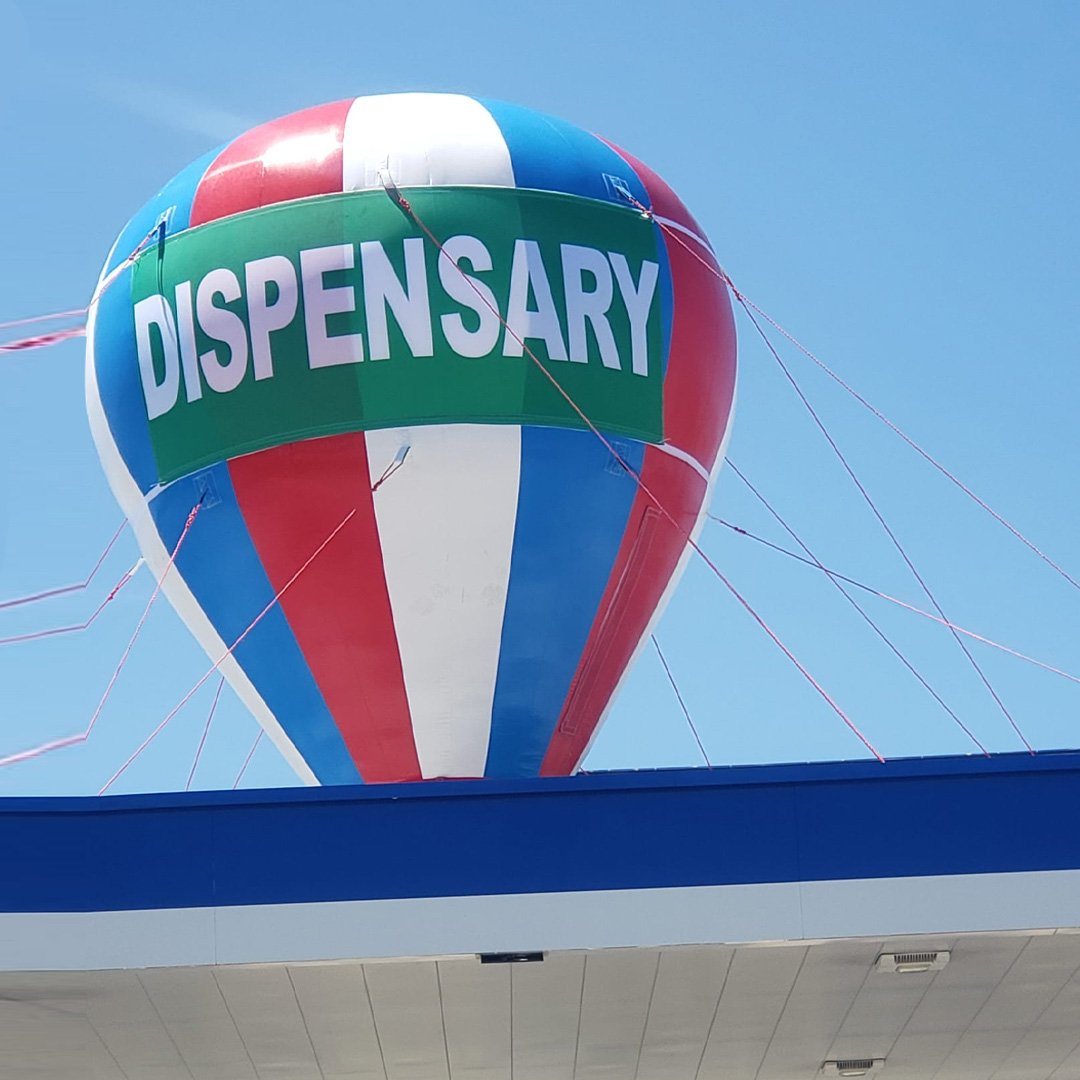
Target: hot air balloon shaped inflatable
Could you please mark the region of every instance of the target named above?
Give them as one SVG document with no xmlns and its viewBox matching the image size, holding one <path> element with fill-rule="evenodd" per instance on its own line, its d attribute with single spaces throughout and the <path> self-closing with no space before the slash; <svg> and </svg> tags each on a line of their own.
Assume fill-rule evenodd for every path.
<svg viewBox="0 0 1080 1080">
<path fill-rule="evenodd" d="M 701 229 L 669 187 L 643 163 L 597 136 L 522 107 L 460 95 L 415 93 L 364 97 L 316 107 L 256 127 L 183 170 L 125 227 L 104 267 L 88 326 L 87 397 L 92 430 L 108 479 L 164 592 L 208 654 L 216 661 L 271 607 L 221 665 L 223 674 L 303 780 L 320 784 L 567 774 L 577 769 L 622 679 L 679 576 L 720 462 L 734 394 L 735 340 L 731 308 Z M 195 505 L 200 508 L 171 569 L 168 562 Z"/>
</svg>

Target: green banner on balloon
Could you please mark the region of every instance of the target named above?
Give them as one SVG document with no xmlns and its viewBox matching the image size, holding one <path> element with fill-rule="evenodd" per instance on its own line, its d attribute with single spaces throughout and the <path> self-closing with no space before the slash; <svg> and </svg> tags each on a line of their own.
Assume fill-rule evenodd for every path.
<svg viewBox="0 0 1080 1080">
<path fill-rule="evenodd" d="M 529 190 L 457 187 L 409 189 L 407 197 L 442 249 L 383 190 L 324 196 L 243 213 L 185 231 L 140 255 L 133 272 L 132 303 L 140 373 L 160 481 L 168 481 L 224 459 L 300 439 L 368 429 L 438 423 L 505 423 L 584 428 L 587 418 L 602 431 L 655 443 L 662 441 L 663 308 L 671 302 L 658 229 L 641 215 L 617 204 Z"/>
</svg>

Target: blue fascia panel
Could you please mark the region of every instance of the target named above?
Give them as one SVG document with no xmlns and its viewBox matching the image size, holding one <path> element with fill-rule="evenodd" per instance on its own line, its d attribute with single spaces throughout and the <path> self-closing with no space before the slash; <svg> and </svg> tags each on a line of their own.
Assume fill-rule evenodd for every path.
<svg viewBox="0 0 1080 1080">
<path fill-rule="evenodd" d="M 1080 841 L 1071 825 L 1080 797 L 1080 754 L 1056 752 L 979 758 L 946 758 L 598 774 L 515 781 L 459 781 L 314 789 L 123 796 L 105 798 L 0 800 L 0 844 L 9 871 L 0 877 L 0 911 L 94 911 L 670 887 L 1071 869 L 1080 869 Z"/>
</svg>

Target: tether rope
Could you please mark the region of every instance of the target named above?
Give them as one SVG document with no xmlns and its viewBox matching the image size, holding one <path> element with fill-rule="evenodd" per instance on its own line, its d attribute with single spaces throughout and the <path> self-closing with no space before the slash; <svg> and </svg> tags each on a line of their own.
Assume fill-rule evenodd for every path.
<svg viewBox="0 0 1080 1080">
<path fill-rule="evenodd" d="M 105 561 L 127 526 L 127 522 L 123 521 L 119 526 L 99 556 L 88 576 L 81 582 L 52 588 L 35 593 L 0 601 L 0 610 L 22 606 L 51 598 L 84 590 L 92 583 Z"/>
<path fill-rule="evenodd" d="M 261 726 L 237 776 L 232 785 L 232 789 L 236 790 L 239 786 L 258 747 L 265 733 Z"/>
<path fill-rule="evenodd" d="M 498 309 L 461 267 L 447 255 L 442 244 L 385 171 L 381 169 L 380 178 L 387 195 L 424 233 L 451 267 L 461 275 L 485 306 L 495 315 L 507 334 L 511 336 L 588 429 L 595 436 L 663 516 L 685 540 L 737 601 L 797 669 L 849 729 L 879 761 L 884 762 L 884 758 L 844 711 L 742 595 L 691 535 L 665 507 L 638 474 L 625 460 L 520 336 L 509 324 Z"/>
<path fill-rule="evenodd" d="M 868 506 L 914 577 L 946 625 L 950 622 L 931 590 L 853 469 L 751 310 L 743 301 L 742 295 L 726 272 L 717 265 L 713 265 L 691 246 L 672 225 L 663 220 L 623 188 L 621 194 L 646 217 L 651 220 L 728 288 L 738 301 L 762 340 Z M 1034 755 L 1035 751 L 979 664 L 960 636 L 950 626 L 950 633 L 1004 716 L 1029 753 Z"/>
<path fill-rule="evenodd" d="M 950 621 L 941 604 L 865 486 L 858 476 L 828 429 L 751 311 L 744 309 L 768 349 L 858 491 L 934 609 L 947 625 Z M 958 633 L 949 627 L 950 633 L 998 707 L 1029 753 L 1034 755 L 1035 751 L 974 655 Z"/>
<path fill-rule="evenodd" d="M 185 791 L 190 790 L 208 735 L 210 728 L 216 712 L 225 681 L 223 676 L 218 684 L 196 752 L 192 765 L 185 784 Z"/>
<path fill-rule="evenodd" d="M 86 728 L 81 732 L 74 735 L 48 741 L 35 747 L 0 757 L 0 768 L 42 756 L 50 752 L 86 742 L 98 721 L 136 642 L 142 631 L 150 612 L 202 506 L 202 498 L 192 508 L 161 576 L 157 581 L 149 599 L 96 707 Z"/>
<path fill-rule="evenodd" d="M 49 313 L 0 322 L 0 330 L 5 330 L 13 328 L 45 322 L 58 321 L 62 319 L 86 316 L 87 308 L 69 310 Z"/>
<path fill-rule="evenodd" d="M 225 651 L 159 723 L 140 745 L 114 773 L 98 793 L 103 795 L 130 766 L 211 677 L 277 604 L 285 593 L 310 566 L 318 556 L 356 514 L 358 510 L 353 507 L 286 582 Z"/>
<path fill-rule="evenodd" d="M 133 565 L 100 602 L 87 619 L 80 623 L 67 625 L 13 635 L 0 638 L 0 646 L 5 646 L 23 643 L 85 631 L 93 625 L 108 605 L 133 578 L 144 560 L 140 559 Z"/>
<path fill-rule="evenodd" d="M 650 638 L 671 688 L 674 693 L 684 717 L 688 725 L 700 752 L 708 768 L 712 769 L 713 765 L 706 751 L 698 731 L 655 634 L 651 634 Z"/>
<path fill-rule="evenodd" d="M 878 598 L 943 626 L 948 626 L 967 637 L 1080 685 L 1080 677 L 1030 655 L 955 623 L 947 622 L 935 614 L 882 591 L 872 586 L 819 563 L 771 541 L 749 530 L 710 513 L 709 519 L 735 533 L 800 563 L 809 566 Z"/>
<path fill-rule="evenodd" d="M 951 707 L 944 700 L 936 690 L 847 589 L 843 583 L 829 574 L 828 579 L 854 609 L 963 732 L 985 756 L 990 757 L 989 751 Z M 813 565 L 824 571 L 824 566 L 802 539 L 771 505 L 729 458 L 726 465 L 755 496 L 773 517 L 804 552 Z"/>
</svg>

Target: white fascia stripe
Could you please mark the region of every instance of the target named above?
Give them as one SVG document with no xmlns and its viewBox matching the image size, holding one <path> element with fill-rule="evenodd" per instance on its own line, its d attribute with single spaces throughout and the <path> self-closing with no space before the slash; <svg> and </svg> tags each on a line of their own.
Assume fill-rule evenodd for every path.
<svg viewBox="0 0 1080 1080">
<path fill-rule="evenodd" d="M 0 971 L 94 970 L 462 955 L 490 952 L 552 951 L 713 944 L 805 942 L 918 935 L 1051 931 L 1075 928 L 1080 904 L 1080 870 L 1070 870 L 492 895 L 93 912 L 0 913 Z"/>
<path fill-rule="evenodd" d="M 91 431 L 106 477 L 115 497 L 131 526 L 141 552 L 156 581 L 161 581 L 169 562 L 170 553 L 161 539 L 148 506 L 149 498 L 144 497 L 125 464 L 113 437 L 100 397 L 94 358 L 94 336 L 99 297 L 104 290 L 100 286 L 89 309 L 86 339 L 86 401 Z M 266 732 L 301 781 L 309 785 L 317 785 L 318 781 L 235 658 L 230 655 L 223 660 L 219 668 L 231 687 Z M 217 661 L 229 648 L 216 632 L 175 564 L 164 579 L 162 591 L 191 633 L 213 661 Z"/>
<path fill-rule="evenodd" d="M 343 191 L 353 191 L 381 187 L 380 170 L 386 170 L 398 186 L 465 185 L 516 186 L 508 146 L 492 115 L 477 101 L 465 95 L 418 93 L 367 96 L 356 99 L 346 117 L 343 141 Z"/>
<path fill-rule="evenodd" d="M 463 425 L 384 429 L 365 433 L 372 484 L 376 483 L 404 445 L 410 448 L 403 464 L 374 492 L 373 499 L 388 593 L 392 609 L 418 760 L 423 778 L 483 776 L 485 770 L 516 522 L 520 475 L 521 429 L 516 425 Z"/>
<path fill-rule="evenodd" d="M 622 688 L 663 615 L 679 583 L 694 552 L 694 547 L 705 524 L 714 488 L 723 465 L 733 429 L 737 394 L 737 383 L 728 415 L 726 428 L 711 471 L 706 474 L 707 486 L 693 527 L 675 568 L 647 625 L 617 683 L 584 750 L 574 767 L 573 772 L 578 771 L 585 760 Z M 662 450 L 674 450 L 666 446 L 655 447 Z"/>
</svg>

